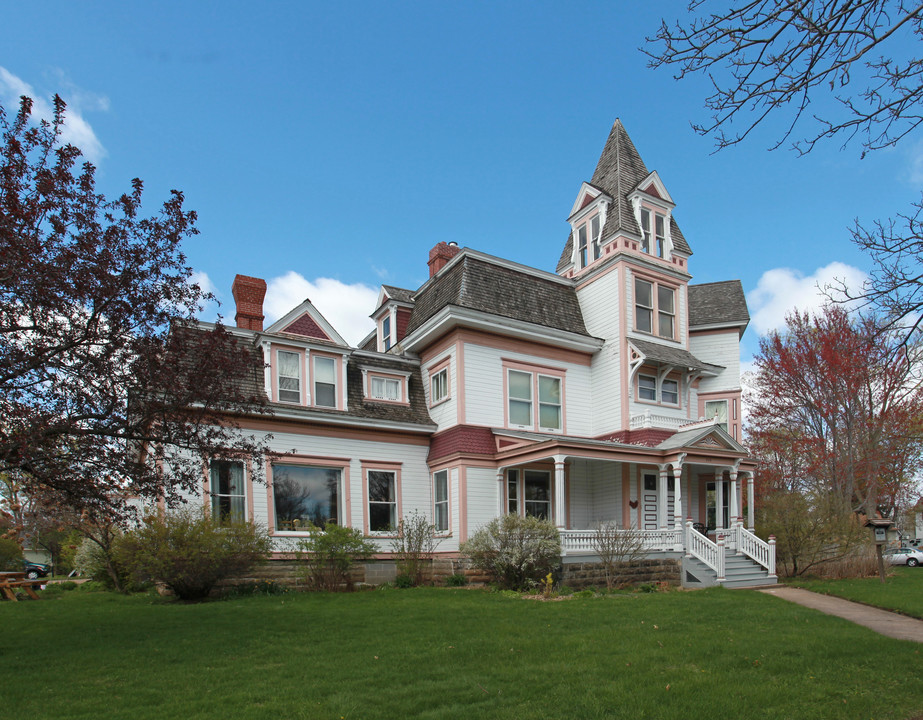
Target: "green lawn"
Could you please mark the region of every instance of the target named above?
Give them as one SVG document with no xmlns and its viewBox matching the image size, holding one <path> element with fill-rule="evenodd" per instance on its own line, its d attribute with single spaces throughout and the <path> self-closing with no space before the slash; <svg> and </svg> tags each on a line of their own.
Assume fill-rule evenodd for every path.
<svg viewBox="0 0 923 720">
<path fill-rule="evenodd" d="M 902 613 L 911 616 L 923 619 L 923 567 L 910 568 L 904 567 L 894 567 L 883 585 L 878 577 L 842 580 L 819 580 L 809 579 L 787 580 L 786 584 L 802 587 L 816 592 L 828 594 Z"/>
<path fill-rule="evenodd" d="M 923 713 L 920 645 L 880 637 L 866 629 L 753 591 L 715 590 L 643 594 L 537 602 L 474 590 L 388 590 L 336 595 L 314 594 L 254 597 L 194 605 L 166 602 L 147 596 L 70 592 L 56 600 L 0 604 L 0 716 L 14 718 L 273 718 L 637 718 L 890 718 L 903 720 Z"/>
</svg>

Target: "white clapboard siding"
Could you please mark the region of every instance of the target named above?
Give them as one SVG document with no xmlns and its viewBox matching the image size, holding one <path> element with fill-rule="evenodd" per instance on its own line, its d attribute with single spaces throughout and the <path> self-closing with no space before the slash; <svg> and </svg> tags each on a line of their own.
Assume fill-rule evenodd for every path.
<svg viewBox="0 0 923 720">
<path fill-rule="evenodd" d="M 690 337 L 690 351 L 697 358 L 702 361 L 723 366 L 725 369 L 716 378 L 702 378 L 698 389 L 700 393 L 734 390 L 740 389 L 740 359 L 739 338 L 737 329 L 731 329 L 725 333 L 713 333 Z"/>
<path fill-rule="evenodd" d="M 442 430 L 453 425 L 457 424 L 457 418 L 459 395 L 456 348 L 453 344 L 446 352 L 440 353 L 422 367 L 422 374 L 425 398 L 431 419 L 438 426 L 438 430 Z M 432 405 L 430 375 L 430 368 L 442 363 L 446 358 L 450 358 L 448 381 L 449 398 L 435 406 Z"/>
<path fill-rule="evenodd" d="M 620 312 L 618 272 L 613 271 L 578 289 L 577 294 L 588 332 L 592 335 L 606 340 L 604 347 L 594 355 L 591 366 L 592 380 L 592 424 L 589 434 L 596 435 L 620 429 L 622 417 L 622 386 L 620 378 L 622 360 L 620 336 Z"/>
</svg>

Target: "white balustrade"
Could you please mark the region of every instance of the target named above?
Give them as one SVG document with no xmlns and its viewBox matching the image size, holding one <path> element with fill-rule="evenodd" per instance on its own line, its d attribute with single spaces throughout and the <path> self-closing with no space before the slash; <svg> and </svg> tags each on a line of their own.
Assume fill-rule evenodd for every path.
<svg viewBox="0 0 923 720">
<path fill-rule="evenodd" d="M 719 538 L 717 543 L 712 541 L 705 535 L 693 529 L 691 521 L 687 521 L 685 531 L 685 542 L 686 552 L 703 563 L 716 572 L 718 579 L 724 579 L 725 559 L 723 538 Z"/>
<path fill-rule="evenodd" d="M 770 543 L 762 540 L 754 534 L 744 528 L 741 522 L 736 528 L 736 544 L 738 551 L 749 557 L 768 570 L 770 574 L 775 575 L 775 544 L 770 538 Z"/>
</svg>

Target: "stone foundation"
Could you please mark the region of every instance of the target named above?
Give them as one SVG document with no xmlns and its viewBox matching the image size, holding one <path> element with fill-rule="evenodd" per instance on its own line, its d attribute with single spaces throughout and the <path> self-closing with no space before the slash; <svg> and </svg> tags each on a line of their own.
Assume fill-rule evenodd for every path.
<svg viewBox="0 0 923 720">
<path fill-rule="evenodd" d="M 665 582 L 671 585 L 681 586 L 682 570 L 681 558 L 669 558 L 665 557 L 640 560 L 633 563 L 620 563 L 617 571 L 619 584 L 634 585 L 657 582 Z M 606 588 L 605 568 L 601 562 L 565 562 L 561 567 L 561 583 L 576 589 L 589 587 Z"/>
</svg>

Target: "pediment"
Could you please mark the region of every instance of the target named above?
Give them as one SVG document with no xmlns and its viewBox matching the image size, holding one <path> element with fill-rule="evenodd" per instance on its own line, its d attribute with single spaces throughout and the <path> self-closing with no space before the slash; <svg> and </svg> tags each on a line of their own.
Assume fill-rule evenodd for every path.
<svg viewBox="0 0 923 720">
<path fill-rule="evenodd" d="M 654 171 L 638 183 L 633 194 L 641 193 L 651 198 L 657 200 L 671 208 L 676 206 L 673 199 L 660 178 L 658 172 Z"/>
<path fill-rule="evenodd" d="M 329 336 L 310 314 L 306 312 L 290 324 L 285 327 L 281 332 L 332 341 Z"/>
<path fill-rule="evenodd" d="M 331 342 L 341 345 L 348 346 L 349 345 L 308 299 L 306 299 L 266 329 L 266 333 L 281 333 Z"/>
<path fill-rule="evenodd" d="M 600 189 L 588 183 L 584 182 L 582 185 L 569 215 L 569 219 L 594 203 L 601 200 L 611 202 L 612 198 L 605 193 Z"/>
</svg>

